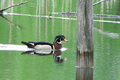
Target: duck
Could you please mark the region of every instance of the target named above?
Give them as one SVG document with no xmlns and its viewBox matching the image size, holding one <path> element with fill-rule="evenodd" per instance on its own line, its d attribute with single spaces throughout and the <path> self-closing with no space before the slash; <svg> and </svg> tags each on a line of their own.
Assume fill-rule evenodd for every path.
<svg viewBox="0 0 120 80">
<path fill-rule="evenodd" d="M 61 41 L 62 42 L 63 41 L 68 42 L 68 41 L 65 37 L 64 35 L 57 35 L 54 40 L 53 43 L 45 42 L 26 42 L 22 41 L 21 43 L 25 45 L 29 48 L 32 48 L 39 51 L 43 50 L 44 51 L 48 51 L 48 52 L 53 50 L 56 49 L 61 49 L 62 47 Z"/>
</svg>

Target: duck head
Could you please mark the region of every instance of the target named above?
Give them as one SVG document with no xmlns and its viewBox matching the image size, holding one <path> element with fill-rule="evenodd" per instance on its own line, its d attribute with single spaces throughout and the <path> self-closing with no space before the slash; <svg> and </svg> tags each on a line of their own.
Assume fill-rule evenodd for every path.
<svg viewBox="0 0 120 80">
<path fill-rule="evenodd" d="M 57 36 L 56 36 L 54 41 L 53 44 L 61 44 L 62 40 L 63 41 L 67 42 L 69 40 L 66 40 L 64 35 L 59 35 Z"/>
</svg>

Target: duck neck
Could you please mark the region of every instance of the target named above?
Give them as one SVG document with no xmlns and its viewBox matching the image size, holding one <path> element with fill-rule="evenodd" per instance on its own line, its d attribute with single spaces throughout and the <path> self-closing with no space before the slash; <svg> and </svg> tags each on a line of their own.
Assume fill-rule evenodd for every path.
<svg viewBox="0 0 120 80">
<path fill-rule="evenodd" d="M 61 45 L 61 41 L 59 41 L 55 40 L 53 43 L 54 45 L 58 44 Z"/>
<path fill-rule="evenodd" d="M 61 46 L 61 42 L 58 42 L 54 41 L 53 44 L 55 49 L 61 49 L 62 45 Z"/>
<path fill-rule="evenodd" d="M 61 45 L 61 42 L 53 42 L 53 45 Z"/>
</svg>

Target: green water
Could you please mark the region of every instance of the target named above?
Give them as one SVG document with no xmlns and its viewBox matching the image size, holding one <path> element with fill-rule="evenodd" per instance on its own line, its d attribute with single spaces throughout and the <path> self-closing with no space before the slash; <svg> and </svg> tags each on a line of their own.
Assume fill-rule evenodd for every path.
<svg viewBox="0 0 120 80">
<path fill-rule="evenodd" d="M 94 33 L 94 80 L 120 80 L 120 76 L 119 78 L 120 72 L 120 48 L 119 50 L 120 44 L 120 36 L 119 38 L 120 32 L 120 24 L 106 23 L 94 22 L 94 25 L 96 29 L 97 27 L 97 31 L 95 28 Z M 94 6 L 94 14 L 101 14 L 114 15 L 118 15 L 118 16 L 120 15 L 119 11 L 120 5 L 120 1 L 116 0 L 117 1 L 112 0 L 105 3 L 100 4 L 102 5 L 98 5 Z M 98 18 L 94 18 L 96 21 L 96 19 L 112 21 L 120 21 L 120 19 L 112 19 Z"/>
<path fill-rule="evenodd" d="M 20 14 L 22 15 L 5 15 L 3 16 L 9 20 L 0 17 L 0 44 L 13 44 L 22 45 L 20 41 L 31 41 L 35 42 L 40 41 L 53 42 L 55 36 L 61 34 L 65 35 L 66 39 L 70 41 L 68 42 L 63 42 L 62 45 L 68 49 L 62 53 L 61 57 L 63 58 L 67 58 L 67 60 L 63 63 L 56 63 L 53 58 L 53 55 L 46 56 L 30 55 L 27 54 L 21 55 L 22 51 L 0 51 L 0 80 L 75 80 L 76 78 L 76 42 L 77 21 L 75 20 L 56 19 L 52 19 L 41 17 L 36 17 L 40 15 L 43 16 L 47 16 L 51 13 L 56 12 L 76 12 L 77 4 L 77 0 L 28 0 L 28 3 L 18 6 L 9 9 L 4 12 L 6 12 Z M 118 80 L 120 79 L 119 74 L 120 76 L 120 48 L 119 50 L 120 40 L 119 36 L 120 34 L 120 24 L 94 22 L 95 29 L 94 30 L 94 72 L 93 79 L 96 80 Z M 119 14 L 120 1 L 116 0 L 113 0 L 100 4 L 93 7 L 94 12 L 92 13 L 97 14 L 104 14 L 115 15 L 119 15 L 120 13 Z M 20 1 L 16 0 L 0 0 L 0 9 L 4 8 L 12 4 L 16 4 L 19 3 L 27 1 L 25 0 Z M 94 20 L 102 20 L 115 21 L 119 21 L 119 19 L 94 18 Z M 57 17 L 72 18 L 76 19 L 76 17 L 65 16 L 57 15 L 50 15 L 53 17 Z M 92 1 L 95 3 L 97 0 Z"/>
<path fill-rule="evenodd" d="M 23 14 L 27 14 L 27 16 L 22 16 L 8 15 L 3 17 L 5 17 L 13 23 L 14 24 L 12 24 L 4 19 L 2 18 L 0 18 L 0 32 L 1 36 L 0 41 L 1 44 L 15 44 L 22 45 L 21 42 L 22 41 L 40 41 L 53 42 L 55 36 L 61 34 L 65 35 L 66 39 L 67 39 L 70 41 L 66 43 L 64 42 L 62 43 L 64 47 L 68 48 L 68 50 L 63 52 L 61 56 L 63 58 L 67 58 L 67 60 L 63 63 L 56 63 L 53 58 L 53 55 L 46 56 L 30 55 L 24 54 L 26 55 L 21 55 L 22 51 L 0 51 L 0 76 L 0 80 L 72 80 L 70 79 L 74 80 L 76 75 L 76 67 L 75 69 L 76 61 L 76 27 L 77 22 L 75 21 L 68 20 L 54 19 L 45 18 L 37 17 L 29 17 L 28 14 L 31 15 L 40 15 L 44 16 L 48 15 L 53 12 L 76 12 L 76 2 L 70 1 L 69 0 L 65 1 L 60 1 L 48 0 L 50 1 L 36 0 L 38 1 L 29 0 L 28 3 L 20 6 L 17 6 L 8 10 L 5 12 Z M 13 3 L 14 4 L 20 3 L 21 2 L 11 0 L 13 1 L 6 0 L 4 5 L 2 5 L 2 8 L 4 8 Z M 17 27 L 14 25 L 15 23 L 17 26 Z M 3 4 L 2 2 L 1 0 L 1 4 Z M 24 2 L 26 0 L 22 1 Z"/>
</svg>

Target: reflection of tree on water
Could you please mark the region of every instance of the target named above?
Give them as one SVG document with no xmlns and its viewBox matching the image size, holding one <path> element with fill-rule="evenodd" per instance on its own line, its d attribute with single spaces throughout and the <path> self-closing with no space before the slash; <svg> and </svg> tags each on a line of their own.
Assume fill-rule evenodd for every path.
<svg viewBox="0 0 120 80">
<path fill-rule="evenodd" d="M 22 28 L 20 25 L 15 24 L 2 15 L 0 15 L 0 17 L 7 21 L 9 24 L 15 26 L 17 28 L 23 29 Z"/>
<path fill-rule="evenodd" d="M 62 55 L 62 51 L 58 49 L 53 51 L 47 52 L 48 51 L 44 52 L 46 51 L 42 52 L 37 50 L 29 51 L 28 51 L 21 53 L 22 55 L 25 54 L 29 54 L 33 55 L 33 54 L 41 56 L 44 56 L 53 55 L 53 58 L 55 62 L 60 63 L 64 63 L 66 60 L 66 58 L 62 58 L 61 55 Z"/>
<path fill-rule="evenodd" d="M 3 14 L 5 15 L 6 13 L 4 11 L 12 7 L 18 6 L 24 4 L 28 2 L 22 2 L 22 3 L 11 5 L 5 8 L 1 9 L 0 10 L 0 17 L 1 17 L 5 20 L 12 25 L 21 29 L 22 29 L 19 25 L 15 24 L 7 19 L 7 18 L 4 17 Z"/>
<path fill-rule="evenodd" d="M 76 80 L 93 80 L 93 68 L 76 68 Z"/>
</svg>

